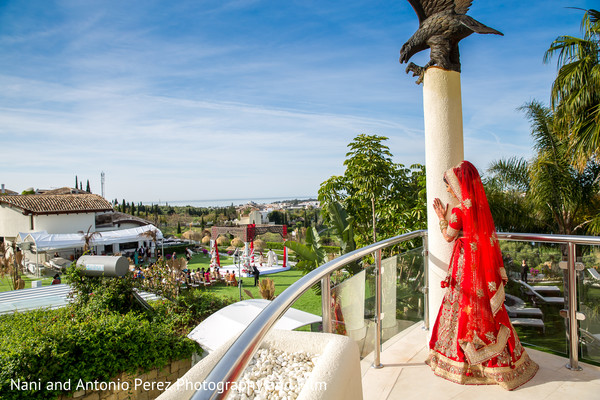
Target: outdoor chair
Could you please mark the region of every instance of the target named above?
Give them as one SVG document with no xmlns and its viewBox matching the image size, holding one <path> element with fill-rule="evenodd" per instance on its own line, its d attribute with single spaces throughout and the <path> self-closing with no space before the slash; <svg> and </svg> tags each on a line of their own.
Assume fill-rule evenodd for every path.
<svg viewBox="0 0 600 400">
<path fill-rule="evenodd" d="M 510 318 L 511 322 L 513 326 L 528 327 L 539 328 L 541 329 L 544 334 L 545 332 L 545 326 L 544 322 L 540 319 L 536 318 Z"/>
<path fill-rule="evenodd" d="M 504 305 L 510 318 L 532 318 L 543 319 L 543 313 L 541 309 L 537 308 L 526 308 Z"/>
<path fill-rule="evenodd" d="M 564 305 L 564 297 L 553 297 L 545 296 L 540 293 L 536 291 L 536 287 L 534 287 L 520 280 L 516 280 L 516 282 L 523 286 L 522 287 L 521 290 L 532 299 L 532 302 L 536 305 L 541 302 L 541 303 L 555 305 Z"/>
<path fill-rule="evenodd" d="M 587 268 L 586 270 L 590 277 L 592 278 L 586 278 L 585 277 L 584 282 L 590 284 L 595 287 L 600 287 L 600 274 L 596 269 L 592 268 Z"/>
</svg>

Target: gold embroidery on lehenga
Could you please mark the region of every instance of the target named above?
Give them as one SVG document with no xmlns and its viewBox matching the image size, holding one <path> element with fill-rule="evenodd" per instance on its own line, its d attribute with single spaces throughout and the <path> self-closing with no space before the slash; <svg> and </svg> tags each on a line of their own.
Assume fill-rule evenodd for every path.
<svg viewBox="0 0 600 400">
<path fill-rule="evenodd" d="M 534 376 L 538 369 L 538 365 L 530 359 L 527 353 L 523 352 L 523 356 L 518 358 L 515 362 L 513 368 L 509 366 L 504 366 L 488 367 L 484 365 L 468 365 L 464 362 L 453 360 L 442 354 L 437 353 L 435 350 L 431 350 L 428 358 L 425 362 L 429 365 L 436 375 L 456 383 L 466 385 L 484 385 L 497 384 L 508 390 L 512 390 L 522 385 L 527 382 Z M 470 375 L 466 374 L 467 370 L 470 370 Z"/>
<path fill-rule="evenodd" d="M 450 218 L 450 222 L 453 223 L 457 223 L 457 217 L 456 213 L 452 213 Z"/>
<path fill-rule="evenodd" d="M 501 354 L 497 356 L 498 364 L 501 365 L 510 365 L 511 361 L 511 357 L 506 347 L 504 349 Z"/>
<path fill-rule="evenodd" d="M 489 290 L 493 292 L 497 290 L 496 283 L 494 282 L 488 282 L 488 286 Z"/>
<path fill-rule="evenodd" d="M 488 340 L 489 341 L 491 342 L 495 341 L 496 337 L 494 333 L 492 332 L 487 332 L 485 335 Z"/>
<path fill-rule="evenodd" d="M 480 298 L 484 297 L 484 293 L 483 289 L 479 288 L 481 289 L 477 289 L 476 292 L 477 296 Z"/>
<path fill-rule="evenodd" d="M 461 347 L 462 347 L 469 364 L 479 364 L 496 356 L 504 349 L 510 335 L 510 331 L 508 327 L 501 325 L 498 334 L 497 341 L 490 344 L 478 350 L 475 347 L 471 342 L 458 341 Z"/>
<path fill-rule="evenodd" d="M 463 201 L 464 206 L 468 209 L 472 206 L 472 202 L 470 198 L 469 200 L 468 198 Z"/>
<path fill-rule="evenodd" d="M 504 302 L 505 298 L 505 294 L 504 287 L 501 283 L 500 286 L 496 292 L 492 297 L 490 300 L 490 304 L 492 312 L 494 316 L 502 306 Z"/>
</svg>

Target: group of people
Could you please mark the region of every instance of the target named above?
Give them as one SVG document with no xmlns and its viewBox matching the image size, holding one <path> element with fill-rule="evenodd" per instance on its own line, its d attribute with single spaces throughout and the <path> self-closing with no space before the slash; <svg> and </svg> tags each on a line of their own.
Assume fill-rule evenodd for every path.
<svg viewBox="0 0 600 400">
<path fill-rule="evenodd" d="M 135 265 L 146 263 L 149 261 L 152 255 L 152 252 L 150 247 L 145 247 L 141 246 L 134 251 L 133 256 Z"/>
</svg>

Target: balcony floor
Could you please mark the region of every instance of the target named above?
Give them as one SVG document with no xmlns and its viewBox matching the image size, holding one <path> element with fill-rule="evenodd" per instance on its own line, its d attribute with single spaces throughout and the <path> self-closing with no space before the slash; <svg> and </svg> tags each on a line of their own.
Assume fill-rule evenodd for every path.
<svg viewBox="0 0 600 400">
<path fill-rule="evenodd" d="M 580 400 L 600 398 L 600 367 L 579 363 L 583 370 L 577 372 L 564 368 L 569 359 L 527 348 L 529 355 L 541 368 L 531 381 L 513 391 L 507 391 L 496 385 L 470 386 L 456 384 L 434 375 L 424 361 L 428 355 L 427 334 L 421 323 L 413 326 L 384 343 L 381 361 L 384 367 L 377 369 L 371 367 L 373 356 L 366 357 L 361 363 L 363 391 L 363 400 L 379 400 L 394 399 L 411 400 L 444 399 L 477 400 L 481 399 L 492 400 L 520 399 L 527 400 L 560 400 L 571 398 Z"/>
</svg>

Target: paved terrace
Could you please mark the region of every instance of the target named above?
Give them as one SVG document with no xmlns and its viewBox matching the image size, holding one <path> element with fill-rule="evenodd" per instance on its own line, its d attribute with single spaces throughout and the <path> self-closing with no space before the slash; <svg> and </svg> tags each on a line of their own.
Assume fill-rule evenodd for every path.
<svg viewBox="0 0 600 400">
<path fill-rule="evenodd" d="M 509 399 L 528 400 L 554 400 L 575 399 L 579 400 L 600 399 L 600 367 L 579 363 L 583 370 L 577 372 L 564 368 L 569 359 L 527 348 L 529 355 L 541 368 L 531 381 L 513 391 L 507 391 L 495 385 L 475 386 L 468 386 L 456 384 L 434 375 L 424 361 L 428 353 L 427 340 L 427 331 L 423 330 L 422 322 L 404 331 L 384 344 L 380 359 L 385 368 L 377 369 L 372 368 L 372 355 L 364 359 L 361 364 L 364 400 L 377 400 L 396 399 L 409 400 L 446 399 L 475 400 L 505 400 Z"/>
</svg>

